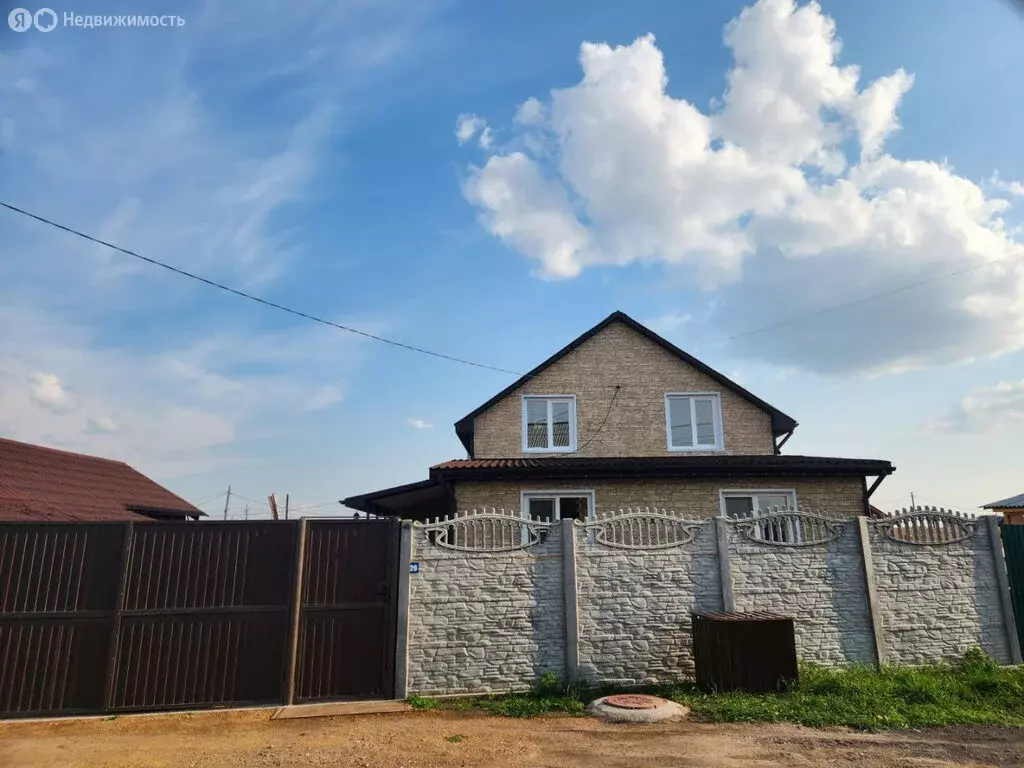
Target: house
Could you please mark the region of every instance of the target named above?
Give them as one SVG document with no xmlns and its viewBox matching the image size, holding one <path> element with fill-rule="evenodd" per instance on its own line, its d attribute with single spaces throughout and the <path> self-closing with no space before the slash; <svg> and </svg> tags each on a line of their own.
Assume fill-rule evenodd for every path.
<svg viewBox="0 0 1024 768">
<path fill-rule="evenodd" d="M 983 509 L 990 509 L 1002 514 L 1006 524 L 1019 524 L 1024 525 L 1024 493 L 984 505 Z"/>
<path fill-rule="evenodd" d="M 21 521 L 30 522 L 53 521 L 128 521 L 197 519 L 205 513 L 123 462 L 0 438 L 0 522 Z"/>
<path fill-rule="evenodd" d="M 871 494 L 895 468 L 886 460 L 784 455 L 781 450 L 798 425 L 794 419 L 621 312 L 615 312 L 458 421 L 454 428 L 469 456 L 432 466 L 427 480 L 345 498 L 342 503 L 359 511 L 421 520 L 468 509 L 493 508 L 518 511 L 535 518 L 584 518 L 628 507 L 657 507 L 700 517 L 741 516 L 772 507 L 800 507 L 840 515 L 869 515 Z"/>
</svg>

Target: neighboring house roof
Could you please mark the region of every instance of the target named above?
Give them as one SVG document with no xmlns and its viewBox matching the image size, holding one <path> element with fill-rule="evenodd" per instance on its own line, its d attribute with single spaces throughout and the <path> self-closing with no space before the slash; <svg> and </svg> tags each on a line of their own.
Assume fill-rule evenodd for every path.
<svg viewBox="0 0 1024 768">
<path fill-rule="evenodd" d="M 473 446 L 474 424 L 475 418 L 539 373 L 578 347 L 612 323 L 617 321 L 623 323 L 681 360 L 709 377 L 770 415 L 773 434 L 777 435 L 789 432 L 796 428 L 797 422 L 791 417 L 757 397 L 735 382 L 674 345 L 621 311 L 616 311 L 595 326 L 578 337 L 560 350 L 455 423 L 456 432 L 471 458 L 474 454 Z"/>
<path fill-rule="evenodd" d="M 1024 493 L 1023 493 L 998 501 L 992 502 L 983 506 L 983 508 L 988 509 L 1024 508 Z"/>
<path fill-rule="evenodd" d="M 202 511 L 123 462 L 0 438 L 0 520 L 52 521 L 91 521 L 144 520 L 148 517 L 205 516 Z"/>
<path fill-rule="evenodd" d="M 778 476 L 843 476 L 858 475 L 884 476 L 896 471 L 891 463 L 884 460 L 783 455 L 710 455 L 705 456 L 633 457 L 552 457 L 451 460 L 430 468 L 430 478 L 444 481 L 498 479 L 611 477 L 620 478 L 678 478 L 744 476 L 764 474 Z"/>
</svg>

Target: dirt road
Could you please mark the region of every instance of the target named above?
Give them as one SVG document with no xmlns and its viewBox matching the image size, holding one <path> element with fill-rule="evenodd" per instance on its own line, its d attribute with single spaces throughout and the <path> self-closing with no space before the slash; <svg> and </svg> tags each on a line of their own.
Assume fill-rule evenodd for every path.
<svg viewBox="0 0 1024 768">
<path fill-rule="evenodd" d="M 587 718 L 548 717 L 519 721 L 471 714 L 419 712 L 296 720 L 269 720 L 265 710 L 42 722 L 0 722 L 0 765 L 4 768 L 118 768 L 126 766 L 205 768 L 248 768 L 337 766 L 341 768 L 472 768 L 478 766 L 556 766 L 563 768 L 606 766 L 612 768 L 778 766 L 858 766 L 924 767 L 953 765 L 1024 766 L 1024 730 L 977 727 L 874 734 L 768 725 L 714 725 L 689 722 L 646 726 L 612 726 Z"/>
</svg>

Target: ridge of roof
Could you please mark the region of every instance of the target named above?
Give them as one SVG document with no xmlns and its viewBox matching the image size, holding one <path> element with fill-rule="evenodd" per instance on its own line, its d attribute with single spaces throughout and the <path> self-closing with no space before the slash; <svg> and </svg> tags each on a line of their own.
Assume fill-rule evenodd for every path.
<svg viewBox="0 0 1024 768">
<path fill-rule="evenodd" d="M 670 342 L 620 310 L 616 310 L 600 322 L 579 336 L 455 423 L 456 433 L 471 458 L 473 457 L 474 419 L 536 375 L 578 347 L 614 322 L 621 322 L 683 361 L 770 415 L 774 435 L 790 432 L 798 426 L 797 421 L 752 393 L 740 385 Z"/>
<path fill-rule="evenodd" d="M 0 436 L 0 443 L 5 443 L 40 451 L 50 452 L 92 461 L 101 461 L 126 466 L 131 466 L 122 460 L 115 459 L 56 448 L 48 446 L 16 440 Z"/>
</svg>

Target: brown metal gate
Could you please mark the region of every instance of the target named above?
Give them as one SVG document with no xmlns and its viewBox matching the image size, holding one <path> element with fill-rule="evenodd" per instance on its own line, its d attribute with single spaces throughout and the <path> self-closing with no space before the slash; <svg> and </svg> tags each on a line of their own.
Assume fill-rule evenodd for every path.
<svg viewBox="0 0 1024 768">
<path fill-rule="evenodd" d="M 389 518 L 377 520 L 343 521 L 309 521 L 306 537 L 296 675 L 295 702 L 345 698 L 391 698 L 394 694 L 394 666 L 396 633 L 399 520 Z"/>
<path fill-rule="evenodd" d="M 0 714 L 26 716 L 54 713 L 79 714 L 100 712 L 104 708 L 108 660 L 116 614 L 118 588 L 127 533 L 124 524 L 0 525 Z"/>
<path fill-rule="evenodd" d="M 393 696 L 399 526 L 396 520 L 306 521 L 306 542 L 301 544 L 299 522 L 35 524 L 0 523 L 0 717 L 133 711 Z M 295 604 L 298 551 L 304 550 L 300 605 Z M 295 658 L 294 695 L 288 689 L 289 662 Z"/>
<path fill-rule="evenodd" d="M 297 523 L 260 522 L 241 524 L 219 522 L 215 523 L 160 523 L 136 525 L 125 574 L 111 685 L 109 710 L 122 711 L 274 703 L 282 700 L 287 653 L 291 584 L 297 540 Z"/>
</svg>

